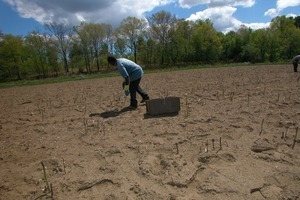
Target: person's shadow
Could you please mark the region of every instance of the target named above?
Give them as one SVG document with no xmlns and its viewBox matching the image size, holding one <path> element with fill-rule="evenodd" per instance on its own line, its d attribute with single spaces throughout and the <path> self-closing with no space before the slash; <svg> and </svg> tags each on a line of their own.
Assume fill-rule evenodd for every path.
<svg viewBox="0 0 300 200">
<path fill-rule="evenodd" d="M 115 109 L 113 110 L 100 113 L 92 113 L 89 115 L 90 117 L 97 116 L 105 118 L 116 117 L 122 113 L 134 110 L 134 109 L 130 107 L 127 107 L 123 108 L 121 110 Z"/>
</svg>

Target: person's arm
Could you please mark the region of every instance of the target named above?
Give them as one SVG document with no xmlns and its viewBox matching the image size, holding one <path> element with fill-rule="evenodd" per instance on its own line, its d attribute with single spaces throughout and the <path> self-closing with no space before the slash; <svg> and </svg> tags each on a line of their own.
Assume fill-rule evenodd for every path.
<svg viewBox="0 0 300 200">
<path fill-rule="evenodd" d="M 124 85 L 129 85 L 130 84 L 130 80 L 129 75 L 127 71 L 123 65 L 124 64 L 120 64 L 120 66 L 118 66 L 120 72 L 122 77 L 124 78 L 124 82 L 122 83 L 123 85 L 124 88 Z"/>
</svg>

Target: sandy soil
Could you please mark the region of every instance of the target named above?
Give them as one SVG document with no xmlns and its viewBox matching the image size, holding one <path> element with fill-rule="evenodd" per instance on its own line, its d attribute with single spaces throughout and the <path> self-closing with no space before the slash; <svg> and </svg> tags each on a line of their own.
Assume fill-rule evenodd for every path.
<svg viewBox="0 0 300 200">
<path fill-rule="evenodd" d="M 300 129 L 296 138 L 297 129 L 300 125 L 300 77 L 292 72 L 292 65 L 256 66 L 249 67 L 194 70 L 145 75 L 141 84 L 152 98 L 163 98 L 167 96 L 179 96 L 181 109 L 177 116 L 147 116 L 145 104 L 140 104 L 137 110 L 125 111 L 121 109 L 129 105 L 129 100 L 121 89 L 121 77 L 79 81 L 36 86 L 0 89 L 0 200 L 31 199 L 86 199 L 133 200 L 137 199 L 150 200 L 183 200 L 200 199 L 204 200 L 279 199 L 292 200 L 300 198 Z"/>
</svg>

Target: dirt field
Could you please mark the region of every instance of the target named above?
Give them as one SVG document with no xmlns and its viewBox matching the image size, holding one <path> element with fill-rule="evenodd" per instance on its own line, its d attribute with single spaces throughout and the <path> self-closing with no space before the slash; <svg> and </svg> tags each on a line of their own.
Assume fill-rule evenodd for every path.
<svg viewBox="0 0 300 200">
<path fill-rule="evenodd" d="M 300 129 L 296 138 L 297 128 L 300 127 L 300 74 L 294 74 L 291 65 L 275 66 L 253 66 L 249 67 L 194 70 L 153 74 L 146 74 L 143 78 L 141 85 L 150 95 L 151 99 L 172 96 L 180 97 L 181 110 L 178 115 L 168 116 L 150 116 L 146 114 L 146 105 L 141 103 L 136 111 L 122 111 L 129 103 L 129 97 L 125 97 L 121 88 L 122 79 L 119 77 L 4 89 L 0 90 L 0 200 L 35 199 L 80 200 L 84 199 L 131 200 L 141 199 L 146 200 L 204 200 L 279 199 L 290 200 L 299 199 L 300 193 Z"/>
</svg>

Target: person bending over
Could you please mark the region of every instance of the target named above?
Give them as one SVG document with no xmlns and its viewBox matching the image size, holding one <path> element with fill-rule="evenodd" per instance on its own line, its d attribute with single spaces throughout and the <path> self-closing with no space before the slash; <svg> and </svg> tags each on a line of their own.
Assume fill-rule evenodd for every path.
<svg viewBox="0 0 300 200">
<path fill-rule="evenodd" d="M 300 59 L 300 54 L 296 55 L 292 60 L 293 65 L 294 69 L 294 72 L 297 72 L 298 64 L 298 63 Z"/>
<path fill-rule="evenodd" d="M 107 60 L 110 65 L 116 66 L 118 70 L 121 75 L 125 80 L 122 84 L 123 88 L 128 85 L 129 85 L 130 97 L 130 105 L 129 107 L 133 108 L 137 108 L 138 104 L 136 98 L 136 93 L 138 93 L 142 98 L 141 103 L 143 103 L 148 100 L 150 99 L 149 96 L 140 86 L 141 79 L 143 74 L 143 70 L 139 65 L 132 61 L 128 59 L 124 58 L 116 58 L 112 56 L 108 56 Z"/>
</svg>

